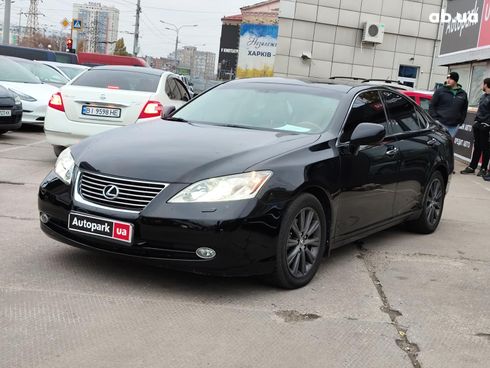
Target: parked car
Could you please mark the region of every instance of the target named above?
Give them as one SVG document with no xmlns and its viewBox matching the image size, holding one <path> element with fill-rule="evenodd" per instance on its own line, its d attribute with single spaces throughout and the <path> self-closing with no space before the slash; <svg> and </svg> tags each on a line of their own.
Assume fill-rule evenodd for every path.
<svg viewBox="0 0 490 368">
<path fill-rule="evenodd" d="M 53 93 L 57 92 L 58 88 L 47 84 L 43 84 L 39 79 L 25 68 L 13 61 L 8 57 L 0 56 L 0 84 L 16 94 L 22 101 L 23 110 L 22 119 L 22 124 L 28 124 L 43 125 L 45 118 L 47 105 Z"/>
<path fill-rule="evenodd" d="M 69 80 L 73 79 L 80 74 L 85 71 L 89 69 L 89 67 L 81 65 L 56 62 L 46 61 L 42 61 L 42 63 L 54 69 L 63 75 Z"/>
<path fill-rule="evenodd" d="M 22 109 L 22 102 L 19 97 L 12 92 L 6 88 L 0 85 L 0 136 L 8 131 L 18 129 L 21 127 Z"/>
<path fill-rule="evenodd" d="M 121 65 L 132 66 L 149 67 L 149 66 L 144 59 L 132 56 L 120 56 L 103 54 L 93 53 L 78 53 L 78 58 L 79 64 L 88 66 L 111 65 Z"/>
<path fill-rule="evenodd" d="M 70 82 L 53 95 L 48 105 L 45 127 L 45 131 L 48 142 L 52 144 L 57 155 L 66 147 L 76 143 L 86 137 L 114 128 L 143 121 L 149 118 L 161 117 L 162 106 L 172 105 L 181 106 L 191 98 L 184 85 L 175 74 L 157 69 L 120 66 L 101 66 L 92 68 Z"/>
<path fill-rule="evenodd" d="M 50 50 L 17 46 L 7 45 L 0 45 L 0 55 L 16 57 L 22 58 L 30 60 L 47 60 L 56 61 L 56 56 L 54 52 Z"/>
<path fill-rule="evenodd" d="M 58 88 L 66 84 L 70 79 L 58 71 L 46 65 L 41 62 L 24 59 L 20 58 L 12 57 L 10 59 L 15 62 L 19 64 L 28 70 L 33 74 L 39 78 L 43 83 L 49 84 Z"/>
<path fill-rule="evenodd" d="M 426 111 L 428 111 L 429 110 L 430 102 L 432 98 L 434 92 L 433 91 L 429 91 L 407 90 L 408 91 L 403 91 L 403 95 L 404 94 L 412 99 L 420 106 Z"/>
<path fill-rule="evenodd" d="M 453 150 L 450 136 L 411 100 L 392 89 L 382 86 L 335 84 L 276 78 L 234 80 L 216 87 L 200 95 L 171 115 L 168 108 L 163 120 L 154 120 L 104 133 L 86 140 L 62 152 L 53 171 L 42 181 L 39 192 L 39 207 L 42 231 L 55 239 L 82 248 L 120 255 L 172 268 L 208 274 L 229 275 L 272 274 L 278 285 L 285 288 L 297 288 L 305 285 L 313 278 L 325 254 L 338 247 L 400 223 L 419 233 L 431 233 L 436 230 L 442 215 L 444 200 L 453 168 Z"/>
</svg>

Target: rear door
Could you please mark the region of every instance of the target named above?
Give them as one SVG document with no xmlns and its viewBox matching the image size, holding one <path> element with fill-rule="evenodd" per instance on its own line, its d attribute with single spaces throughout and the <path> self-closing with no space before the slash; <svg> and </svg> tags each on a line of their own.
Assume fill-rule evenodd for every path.
<svg viewBox="0 0 490 368">
<path fill-rule="evenodd" d="M 411 100 L 395 92 L 387 91 L 383 91 L 382 95 L 387 111 L 390 128 L 396 139 L 394 146 L 399 150 L 400 158 L 400 170 L 398 187 L 395 199 L 394 210 L 395 215 L 402 215 L 410 212 L 419 206 L 425 187 L 438 153 L 438 147 L 441 143 L 432 133 L 423 113 L 419 109 Z"/>
<path fill-rule="evenodd" d="M 137 71 L 114 70 L 108 69 L 91 69 L 76 79 L 73 83 L 62 88 L 61 92 L 65 108 L 65 112 L 69 120 L 84 123 L 100 123 L 112 125 L 126 125 L 136 122 L 141 112 L 148 101 L 154 97 L 161 77 L 155 74 L 150 74 Z"/>
<path fill-rule="evenodd" d="M 353 233 L 366 230 L 390 219 L 393 215 L 393 208 L 398 177 L 399 165 L 399 154 L 390 135 L 384 107 L 378 90 L 371 90 L 360 94 L 355 98 L 342 132 L 339 144 L 339 151 L 341 166 L 341 192 L 339 196 L 336 226 L 336 237 L 348 236 Z M 367 146 L 361 146 L 358 152 L 352 150 L 349 144 L 350 136 L 356 127 L 363 122 L 374 123 L 384 125 L 388 136 L 384 141 L 377 145 Z"/>
</svg>

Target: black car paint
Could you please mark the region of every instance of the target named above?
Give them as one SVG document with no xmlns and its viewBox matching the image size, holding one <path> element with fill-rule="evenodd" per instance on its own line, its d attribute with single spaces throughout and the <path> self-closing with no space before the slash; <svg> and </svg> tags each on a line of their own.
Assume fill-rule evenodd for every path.
<svg viewBox="0 0 490 368">
<path fill-rule="evenodd" d="M 0 117 L 0 131 L 16 130 L 20 128 L 22 124 L 21 120 L 22 118 L 22 104 L 18 105 L 15 104 L 15 97 L 14 93 L 10 91 L 6 88 L 0 85 L 0 110 L 11 110 L 11 117 Z"/>
<path fill-rule="evenodd" d="M 354 97 L 365 90 L 385 88 L 362 86 L 355 87 L 333 86 L 345 93 L 334 116 L 333 123 L 324 133 L 315 135 L 253 130 L 168 121 L 152 122 L 111 131 L 88 139 L 71 148 L 78 168 L 118 176 L 171 183 L 140 213 L 126 213 L 74 203 L 72 199 L 74 187 L 63 184 L 54 173 L 50 173 L 41 185 L 39 193 L 39 209 L 50 216 L 50 222 L 40 225 L 46 233 L 54 238 L 76 246 L 127 256 L 169 267 L 195 272 L 225 275 L 247 275 L 271 272 L 275 263 L 276 245 L 284 210 L 299 193 L 309 192 L 316 196 L 324 207 L 330 226 L 328 250 L 332 249 L 419 215 L 421 199 L 429 176 L 435 170 L 440 170 L 447 182 L 453 168 L 451 138 L 434 122 L 424 131 L 386 137 L 381 144 L 354 150 L 348 143 L 339 142 L 338 138 Z M 181 204 L 166 202 L 190 183 L 207 178 L 255 170 L 272 170 L 274 174 L 254 199 L 230 202 Z M 71 210 L 135 223 L 136 233 L 133 247 L 67 231 L 68 214 Z M 212 260 L 201 260 L 193 253 L 202 245 L 217 250 L 217 256 Z M 417 200 L 397 199 L 397 187 L 406 185 Z M 429 147 L 430 159 L 424 158 L 419 146 L 424 147 L 429 136 L 438 142 Z M 394 145 L 399 145 L 402 151 L 391 160 L 385 153 Z M 306 84 L 302 81 L 280 80 L 276 83 Z M 264 79 L 259 83 L 273 83 L 274 79 Z"/>
</svg>

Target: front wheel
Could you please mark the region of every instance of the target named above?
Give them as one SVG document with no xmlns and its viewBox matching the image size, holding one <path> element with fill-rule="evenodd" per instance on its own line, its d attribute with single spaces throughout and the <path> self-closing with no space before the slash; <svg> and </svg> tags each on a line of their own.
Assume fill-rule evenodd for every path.
<svg viewBox="0 0 490 368">
<path fill-rule="evenodd" d="M 434 232 L 437 228 L 441 219 L 443 210 L 445 195 L 445 183 L 441 173 L 437 171 L 432 174 L 432 175 L 427 185 L 422 204 L 422 212 L 419 218 L 407 223 L 408 228 L 412 231 L 423 234 L 429 234 Z"/>
<path fill-rule="evenodd" d="M 275 283 L 282 288 L 293 289 L 302 287 L 309 283 L 317 271 L 325 252 L 327 237 L 327 223 L 323 207 L 316 197 L 310 194 L 303 194 L 294 200 L 287 210 L 283 219 L 277 246 L 276 268 L 274 274 Z"/>
</svg>

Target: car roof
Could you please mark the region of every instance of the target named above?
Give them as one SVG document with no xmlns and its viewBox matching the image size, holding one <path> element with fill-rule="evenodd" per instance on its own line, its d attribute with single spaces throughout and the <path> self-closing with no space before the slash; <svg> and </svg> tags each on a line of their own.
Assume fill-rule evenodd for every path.
<svg viewBox="0 0 490 368">
<path fill-rule="evenodd" d="M 66 63 L 51 61 L 47 61 L 41 60 L 39 62 L 44 63 L 42 64 L 57 66 L 70 67 L 80 69 L 88 69 L 91 67 L 83 66 L 85 65 Z"/>
<path fill-rule="evenodd" d="M 391 90 L 396 89 L 389 85 L 379 84 L 362 83 L 360 80 L 348 79 L 327 79 L 307 77 L 303 78 L 281 77 L 266 77 L 262 78 L 257 78 L 237 79 L 232 82 L 235 83 L 262 83 L 291 85 L 315 87 L 316 88 L 321 88 L 337 92 L 346 94 L 352 90 L 358 90 L 369 89 L 375 87 L 384 87 Z"/>
<path fill-rule="evenodd" d="M 171 73 L 160 69 L 145 67 L 137 66 L 133 66 L 111 65 L 100 65 L 102 66 L 97 66 L 90 68 L 93 70 L 115 70 L 119 71 L 138 72 L 149 74 L 153 75 L 160 76 L 166 73 L 169 74 L 173 74 Z"/>
</svg>

